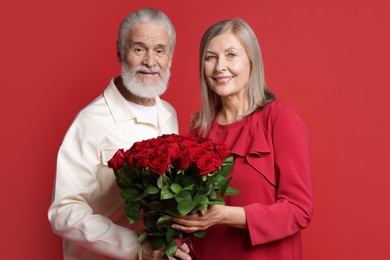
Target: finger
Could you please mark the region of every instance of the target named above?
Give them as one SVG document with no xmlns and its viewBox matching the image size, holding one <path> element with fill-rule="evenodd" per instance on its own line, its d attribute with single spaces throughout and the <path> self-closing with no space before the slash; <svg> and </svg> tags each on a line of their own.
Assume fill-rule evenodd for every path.
<svg viewBox="0 0 390 260">
<path fill-rule="evenodd" d="M 185 243 L 183 243 L 180 247 L 179 245 L 179 249 L 185 253 L 187 253 L 187 255 L 190 251 L 190 250 L 189 246 Z"/>
<path fill-rule="evenodd" d="M 204 216 L 206 213 L 206 211 L 202 210 L 203 211 L 199 211 L 198 214 L 200 216 Z"/>
<path fill-rule="evenodd" d="M 175 257 L 179 259 L 188 260 L 192 259 L 191 258 L 188 253 L 183 252 L 182 250 L 178 249 L 177 251 L 176 249 Z"/>
<path fill-rule="evenodd" d="M 174 229 L 182 231 L 186 233 L 192 233 L 199 230 L 197 227 L 188 227 L 176 224 L 173 224 L 170 226 Z"/>
</svg>

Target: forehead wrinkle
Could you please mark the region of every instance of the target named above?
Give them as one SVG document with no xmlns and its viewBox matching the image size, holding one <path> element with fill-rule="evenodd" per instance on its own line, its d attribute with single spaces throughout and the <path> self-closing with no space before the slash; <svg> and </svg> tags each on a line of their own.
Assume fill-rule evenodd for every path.
<svg viewBox="0 0 390 260">
<path fill-rule="evenodd" d="M 158 25 L 146 23 L 147 24 L 141 24 L 137 25 L 131 29 L 131 31 L 129 35 L 131 44 L 133 44 L 133 42 L 138 42 L 144 45 L 154 45 L 161 44 L 168 45 L 169 43 L 169 37 L 168 32 L 165 27 Z"/>
</svg>

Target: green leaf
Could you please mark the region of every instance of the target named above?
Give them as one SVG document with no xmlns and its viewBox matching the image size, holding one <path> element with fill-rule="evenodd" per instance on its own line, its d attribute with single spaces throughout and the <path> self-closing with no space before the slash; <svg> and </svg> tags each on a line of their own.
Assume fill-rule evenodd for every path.
<svg viewBox="0 0 390 260">
<path fill-rule="evenodd" d="M 118 172 L 120 176 L 120 181 L 126 185 L 131 185 L 136 182 L 136 181 L 138 177 L 138 170 L 129 166 L 128 164 L 125 164 Z"/>
<path fill-rule="evenodd" d="M 211 201 L 211 198 L 208 204 L 211 205 L 217 204 L 224 205 L 225 205 L 225 203 L 223 199 L 221 198 L 216 198 L 212 199 Z"/>
<path fill-rule="evenodd" d="M 156 225 L 156 226 L 160 227 L 158 226 L 163 226 L 167 225 L 167 224 L 172 222 L 172 216 L 168 215 L 164 215 L 162 216 L 157 220 Z"/>
<path fill-rule="evenodd" d="M 217 174 L 213 179 L 213 183 L 215 186 L 215 188 L 219 190 L 219 188 L 220 190 L 222 186 L 225 185 L 226 181 L 225 177 L 221 176 L 223 175 Z"/>
<path fill-rule="evenodd" d="M 220 192 L 221 195 L 224 196 L 227 189 L 232 178 L 231 176 L 229 179 L 222 184 Z"/>
<path fill-rule="evenodd" d="M 153 201 L 147 204 L 147 206 L 148 206 L 150 210 L 155 211 L 163 210 L 164 209 L 164 205 L 161 202 L 157 201 Z"/>
<path fill-rule="evenodd" d="M 209 201 L 208 197 L 205 195 L 198 195 L 194 197 L 194 201 L 195 199 L 198 203 L 203 204 L 207 204 Z"/>
<path fill-rule="evenodd" d="M 147 233 L 146 232 L 142 232 L 139 236 L 138 238 L 138 242 L 141 244 L 143 244 L 145 241 L 147 237 Z"/>
<path fill-rule="evenodd" d="M 200 230 L 195 232 L 194 231 L 193 235 L 198 238 L 203 238 L 206 234 L 206 230 Z"/>
<path fill-rule="evenodd" d="M 152 247 L 155 251 L 156 250 L 165 246 L 168 243 L 165 240 L 165 238 L 161 237 L 152 236 Z"/>
<path fill-rule="evenodd" d="M 183 190 L 193 191 L 194 189 L 194 184 L 190 184 L 192 185 L 189 185 L 183 188 Z"/>
<path fill-rule="evenodd" d="M 176 194 L 182 190 L 182 188 L 179 184 L 175 183 L 173 183 L 170 187 L 171 190 Z"/>
<path fill-rule="evenodd" d="M 122 190 L 121 193 L 122 198 L 127 202 L 140 201 L 142 197 L 140 193 L 135 189 L 130 188 L 128 189 Z"/>
<path fill-rule="evenodd" d="M 229 174 L 233 167 L 234 159 L 234 157 L 233 156 L 226 158 L 223 162 L 223 164 L 220 170 L 221 175 L 225 177 Z"/>
<path fill-rule="evenodd" d="M 163 186 L 161 190 L 160 199 L 162 200 L 171 199 L 169 198 L 174 198 L 175 196 L 175 194 L 171 191 L 169 186 L 167 185 L 165 186 Z"/>
<path fill-rule="evenodd" d="M 214 191 L 213 190 L 209 196 L 209 200 L 213 200 L 217 198 L 216 192 Z"/>
<path fill-rule="evenodd" d="M 208 204 L 210 203 L 200 203 L 202 204 L 197 204 L 199 205 L 195 208 L 198 210 L 201 210 L 206 211 L 208 208 Z"/>
<path fill-rule="evenodd" d="M 157 187 L 150 185 L 146 187 L 143 193 L 143 197 L 145 197 L 151 194 L 158 194 L 160 191 L 161 190 Z"/>
<path fill-rule="evenodd" d="M 206 185 L 200 188 L 198 192 L 198 194 L 202 194 L 208 196 L 210 196 L 212 194 L 215 187 L 213 183 L 211 182 L 209 182 L 208 185 Z"/>
<path fill-rule="evenodd" d="M 161 174 L 157 180 L 157 187 L 161 189 L 162 189 L 164 184 L 163 180 L 163 176 Z"/>
<path fill-rule="evenodd" d="M 166 246 L 164 250 L 164 253 L 169 256 L 173 257 L 177 250 L 178 246 L 176 240 L 171 240 Z"/>
<path fill-rule="evenodd" d="M 197 203 L 197 201 L 193 200 L 185 200 L 181 202 L 180 202 L 177 207 L 178 211 L 179 211 L 180 215 L 184 216 L 188 214 L 190 212 L 196 207 Z"/>
<path fill-rule="evenodd" d="M 167 208 L 163 211 L 166 213 L 173 216 L 179 216 L 180 214 L 180 212 L 175 208 Z"/>
<path fill-rule="evenodd" d="M 197 179 L 193 176 L 185 176 L 182 181 L 181 185 L 184 187 L 186 187 L 192 185 L 196 185 L 197 181 Z"/>
<path fill-rule="evenodd" d="M 178 203 L 182 202 L 183 201 L 188 201 L 192 200 L 192 198 L 191 193 L 185 190 L 182 190 L 182 191 L 175 195 L 175 198 Z"/>
<path fill-rule="evenodd" d="M 230 186 L 228 186 L 226 191 L 225 194 L 226 195 L 234 195 L 240 192 L 241 191 Z"/>
<path fill-rule="evenodd" d="M 131 202 L 126 204 L 125 207 L 125 213 L 128 219 L 131 224 L 135 223 L 139 218 L 140 216 L 140 206 L 138 201 L 136 202 Z"/>
<path fill-rule="evenodd" d="M 167 241 L 171 241 L 174 237 L 175 231 L 174 229 L 169 226 L 171 225 L 168 225 L 167 228 L 166 235 L 166 239 Z"/>
<path fill-rule="evenodd" d="M 143 222 L 144 225 L 147 229 L 152 230 L 155 228 L 156 224 L 156 219 L 153 215 L 153 217 L 144 217 Z"/>
</svg>

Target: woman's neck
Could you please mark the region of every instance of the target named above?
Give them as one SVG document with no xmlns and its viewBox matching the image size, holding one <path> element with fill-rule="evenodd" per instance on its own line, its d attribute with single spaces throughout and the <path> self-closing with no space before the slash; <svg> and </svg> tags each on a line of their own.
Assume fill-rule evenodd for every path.
<svg viewBox="0 0 390 260">
<path fill-rule="evenodd" d="M 231 100 L 230 101 L 226 100 L 222 100 L 222 106 L 220 110 L 217 115 L 218 123 L 221 124 L 228 124 L 241 120 L 243 116 L 247 113 L 249 108 L 248 106 L 248 102 L 243 102 L 242 100 L 238 102 L 235 102 Z"/>
</svg>

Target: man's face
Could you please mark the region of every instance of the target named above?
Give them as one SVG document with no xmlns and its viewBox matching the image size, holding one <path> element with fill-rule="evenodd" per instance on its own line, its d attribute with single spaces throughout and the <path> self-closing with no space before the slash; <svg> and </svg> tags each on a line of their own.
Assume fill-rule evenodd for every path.
<svg viewBox="0 0 390 260">
<path fill-rule="evenodd" d="M 169 45 L 169 36 L 165 27 L 163 26 L 151 23 L 144 23 L 135 26 L 131 29 L 125 55 L 125 59 L 122 68 L 122 73 L 124 84 L 132 93 L 142 97 L 150 97 L 150 93 L 144 95 L 143 91 L 152 92 L 151 88 L 165 86 L 165 90 L 170 75 L 169 66 L 170 68 L 171 51 Z M 157 95 L 161 95 L 163 93 L 156 93 Z"/>
</svg>

